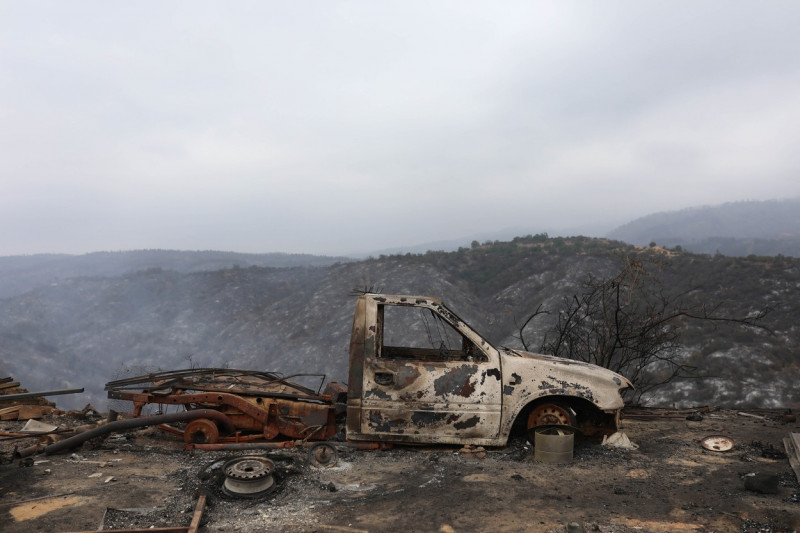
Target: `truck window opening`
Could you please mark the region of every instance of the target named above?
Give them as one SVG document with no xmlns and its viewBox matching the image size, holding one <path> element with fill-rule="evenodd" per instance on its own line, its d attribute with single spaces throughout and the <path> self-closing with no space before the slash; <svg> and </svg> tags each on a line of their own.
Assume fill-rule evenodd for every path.
<svg viewBox="0 0 800 533">
<path fill-rule="evenodd" d="M 467 361 L 471 362 L 486 361 L 486 356 L 465 336 L 431 309 L 418 307 L 381 305 L 378 312 L 383 318 L 379 321 L 382 330 L 379 337 L 382 341 L 380 346 L 379 357 L 390 359 L 415 359 L 427 361 Z"/>
</svg>

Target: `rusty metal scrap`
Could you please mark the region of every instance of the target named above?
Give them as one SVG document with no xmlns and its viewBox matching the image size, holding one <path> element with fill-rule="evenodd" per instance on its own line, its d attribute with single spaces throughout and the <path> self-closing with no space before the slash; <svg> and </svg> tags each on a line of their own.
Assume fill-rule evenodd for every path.
<svg viewBox="0 0 800 533">
<path fill-rule="evenodd" d="M 170 389 L 229 392 L 240 394 L 279 396 L 284 394 L 291 398 L 297 395 L 314 396 L 320 392 L 287 380 L 297 377 L 317 377 L 324 378 L 324 374 L 295 374 L 284 377 L 277 373 L 248 370 L 217 368 L 195 368 L 154 373 L 108 382 L 104 389 L 108 391 L 114 391 L 135 389 L 147 392 L 164 391 Z"/>
<path fill-rule="evenodd" d="M 286 449 L 306 447 L 312 447 L 318 443 L 299 440 L 286 440 L 288 441 L 266 442 L 250 442 L 203 444 L 205 443 L 190 443 L 186 444 L 186 450 L 217 451 L 234 451 L 257 450 Z M 341 442 L 329 443 L 330 446 L 339 447 L 344 447 L 362 451 L 375 450 L 387 450 L 393 447 L 392 443 L 380 442 L 348 442 Z"/>
<path fill-rule="evenodd" d="M 338 462 L 338 452 L 333 444 L 324 442 L 316 442 L 309 448 L 308 457 L 310 464 L 320 468 L 329 468 L 335 466 Z"/>
<path fill-rule="evenodd" d="M 223 414 L 231 420 L 235 428 L 234 432 L 219 432 L 210 421 L 196 420 L 184 429 L 160 426 L 162 430 L 183 435 L 186 443 L 203 444 L 283 439 L 327 440 L 334 436 L 337 430 L 336 416 L 345 409 L 337 406 L 337 400 L 345 398 L 346 388 L 339 383 L 329 383 L 323 393 L 290 381 L 289 378 L 310 376 L 324 378 L 322 374 L 297 374 L 285 377 L 275 373 L 245 370 L 213 368 L 202 368 L 150 374 L 106 383 L 109 398 L 133 402 L 133 416 L 141 416 L 144 406 L 149 404 L 181 406 L 190 411 L 200 408 L 213 409 Z"/>
</svg>

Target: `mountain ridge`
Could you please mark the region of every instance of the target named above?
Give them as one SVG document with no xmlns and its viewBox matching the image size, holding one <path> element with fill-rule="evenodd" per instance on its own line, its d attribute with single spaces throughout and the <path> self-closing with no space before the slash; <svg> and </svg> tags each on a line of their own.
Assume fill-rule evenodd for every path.
<svg viewBox="0 0 800 533">
<path fill-rule="evenodd" d="M 652 242 L 671 248 L 677 246 L 696 253 L 718 253 L 735 256 L 760 255 L 786 255 L 800 258 L 800 198 L 776 200 L 732 202 L 714 206 L 692 207 L 676 211 L 656 213 L 635 219 L 609 232 L 607 237 L 645 247 Z"/>
</svg>

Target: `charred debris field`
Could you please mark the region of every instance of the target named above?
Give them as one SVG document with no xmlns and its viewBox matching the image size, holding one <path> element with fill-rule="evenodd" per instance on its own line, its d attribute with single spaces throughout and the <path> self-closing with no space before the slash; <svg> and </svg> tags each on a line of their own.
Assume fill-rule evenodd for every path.
<svg viewBox="0 0 800 533">
<path fill-rule="evenodd" d="M 800 259 L 781 257 L 702 255 L 655 247 L 637 248 L 620 242 L 579 237 L 561 238 L 534 235 L 507 242 L 488 242 L 456 251 L 383 256 L 362 261 L 279 268 L 254 266 L 198 271 L 181 262 L 181 271 L 148 267 L 139 260 L 136 271 L 95 275 L 60 277 L 19 278 L 19 286 L 29 288 L 0 300 L 0 373 L 22 379 L 30 390 L 86 388 L 85 395 L 63 398 L 59 403 L 68 408 L 81 408 L 87 403 L 106 409 L 104 382 L 148 372 L 200 366 L 243 368 L 285 373 L 324 373 L 330 380 L 347 381 L 347 353 L 352 313 L 352 290 L 370 288 L 387 293 L 437 296 L 496 346 L 520 347 L 518 325 L 541 305 L 547 312 L 532 322 L 526 335 L 533 339 L 554 321 L 564 300 L 579 292 L 583 279 L 612 275 L 621 256 L 652 257 L 661 261 L 664 287 L 695 302 L 709 302 L 728 315 L 744 316 L 763 308 L 772 309 L 762 323 L 767 329 L 725 327 L 720 324 L 685 323 L 681 339 L 682 355 L 704 378 L 675 383 L 652 400 L 661 405 L 719 405 L 731 407 L 797 407 L 800 403 L 798 352 L 800 333 L 795 317 L 800 316 Z M 9 270 L 6 283 L 16 279 Z"/>
<path fill-rule="evenodd" d="M 567 532 L 788 532 L 800 529 L 800 486 L 784 451 L 782 439 L 799 427 L 780 411 L 627 409 L 621 428 L 637 448 L 610 448 L 595 441 L 577 440 L 571 461 L 559 465 L 537 461 L 525 437 L 513 437 L 507 447 L 411 446 L 364 452 L 338 445 L 338 459 L 327 467 L 316 467 L 305 448 L 233 452 L 185 451 L 182 439 L 149 428 L 116 433 L 60 454 L 30 456 L 23 460 L 12 460 L 13 450 L 30 444 L 32 438 L 0 441 L 0 523 L 5 533 L 52 532 L 163 528 L 191 528 L 202 495 L 206 503 L 193 531 L 210 532 L 296 531 L 301 532 Z M 255 497 L 225 494 L 223 465 L 242 455 L 271 460 L 271 486 Z M 100 421 L 102 416 L 91 411 L 46 417 L 40 421 L 64 428 Z M 709 451 L 700 444 L 708 436 L 724 436 L 733 444 L 729 451 Z M 0 422 L 4 434 L 21 430 L 22 421 Z"/>
</svg>

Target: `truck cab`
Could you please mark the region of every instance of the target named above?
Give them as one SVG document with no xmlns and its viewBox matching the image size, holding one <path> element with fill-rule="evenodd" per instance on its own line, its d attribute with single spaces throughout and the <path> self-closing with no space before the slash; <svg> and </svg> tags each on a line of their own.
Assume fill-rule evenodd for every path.
<svg viewBox="0 0 800 533">
<path fill-rule="evenodd" d="M 351 334 L 346 428 L 348 440 L 465 444 L 497 446 L 505 445 L 513 427 L 523 425 L 528 429 L 541 425 L 571 425 L 588 434 L 610 434 L 616 430 L 623 403 L 621 392 L 632 385 L 625 378 L 604 368 L 580 362 L 504 348 L 497 349 L 436 298 L 424 296 L 369 294 L 358 295 Z"/>
</svg>

